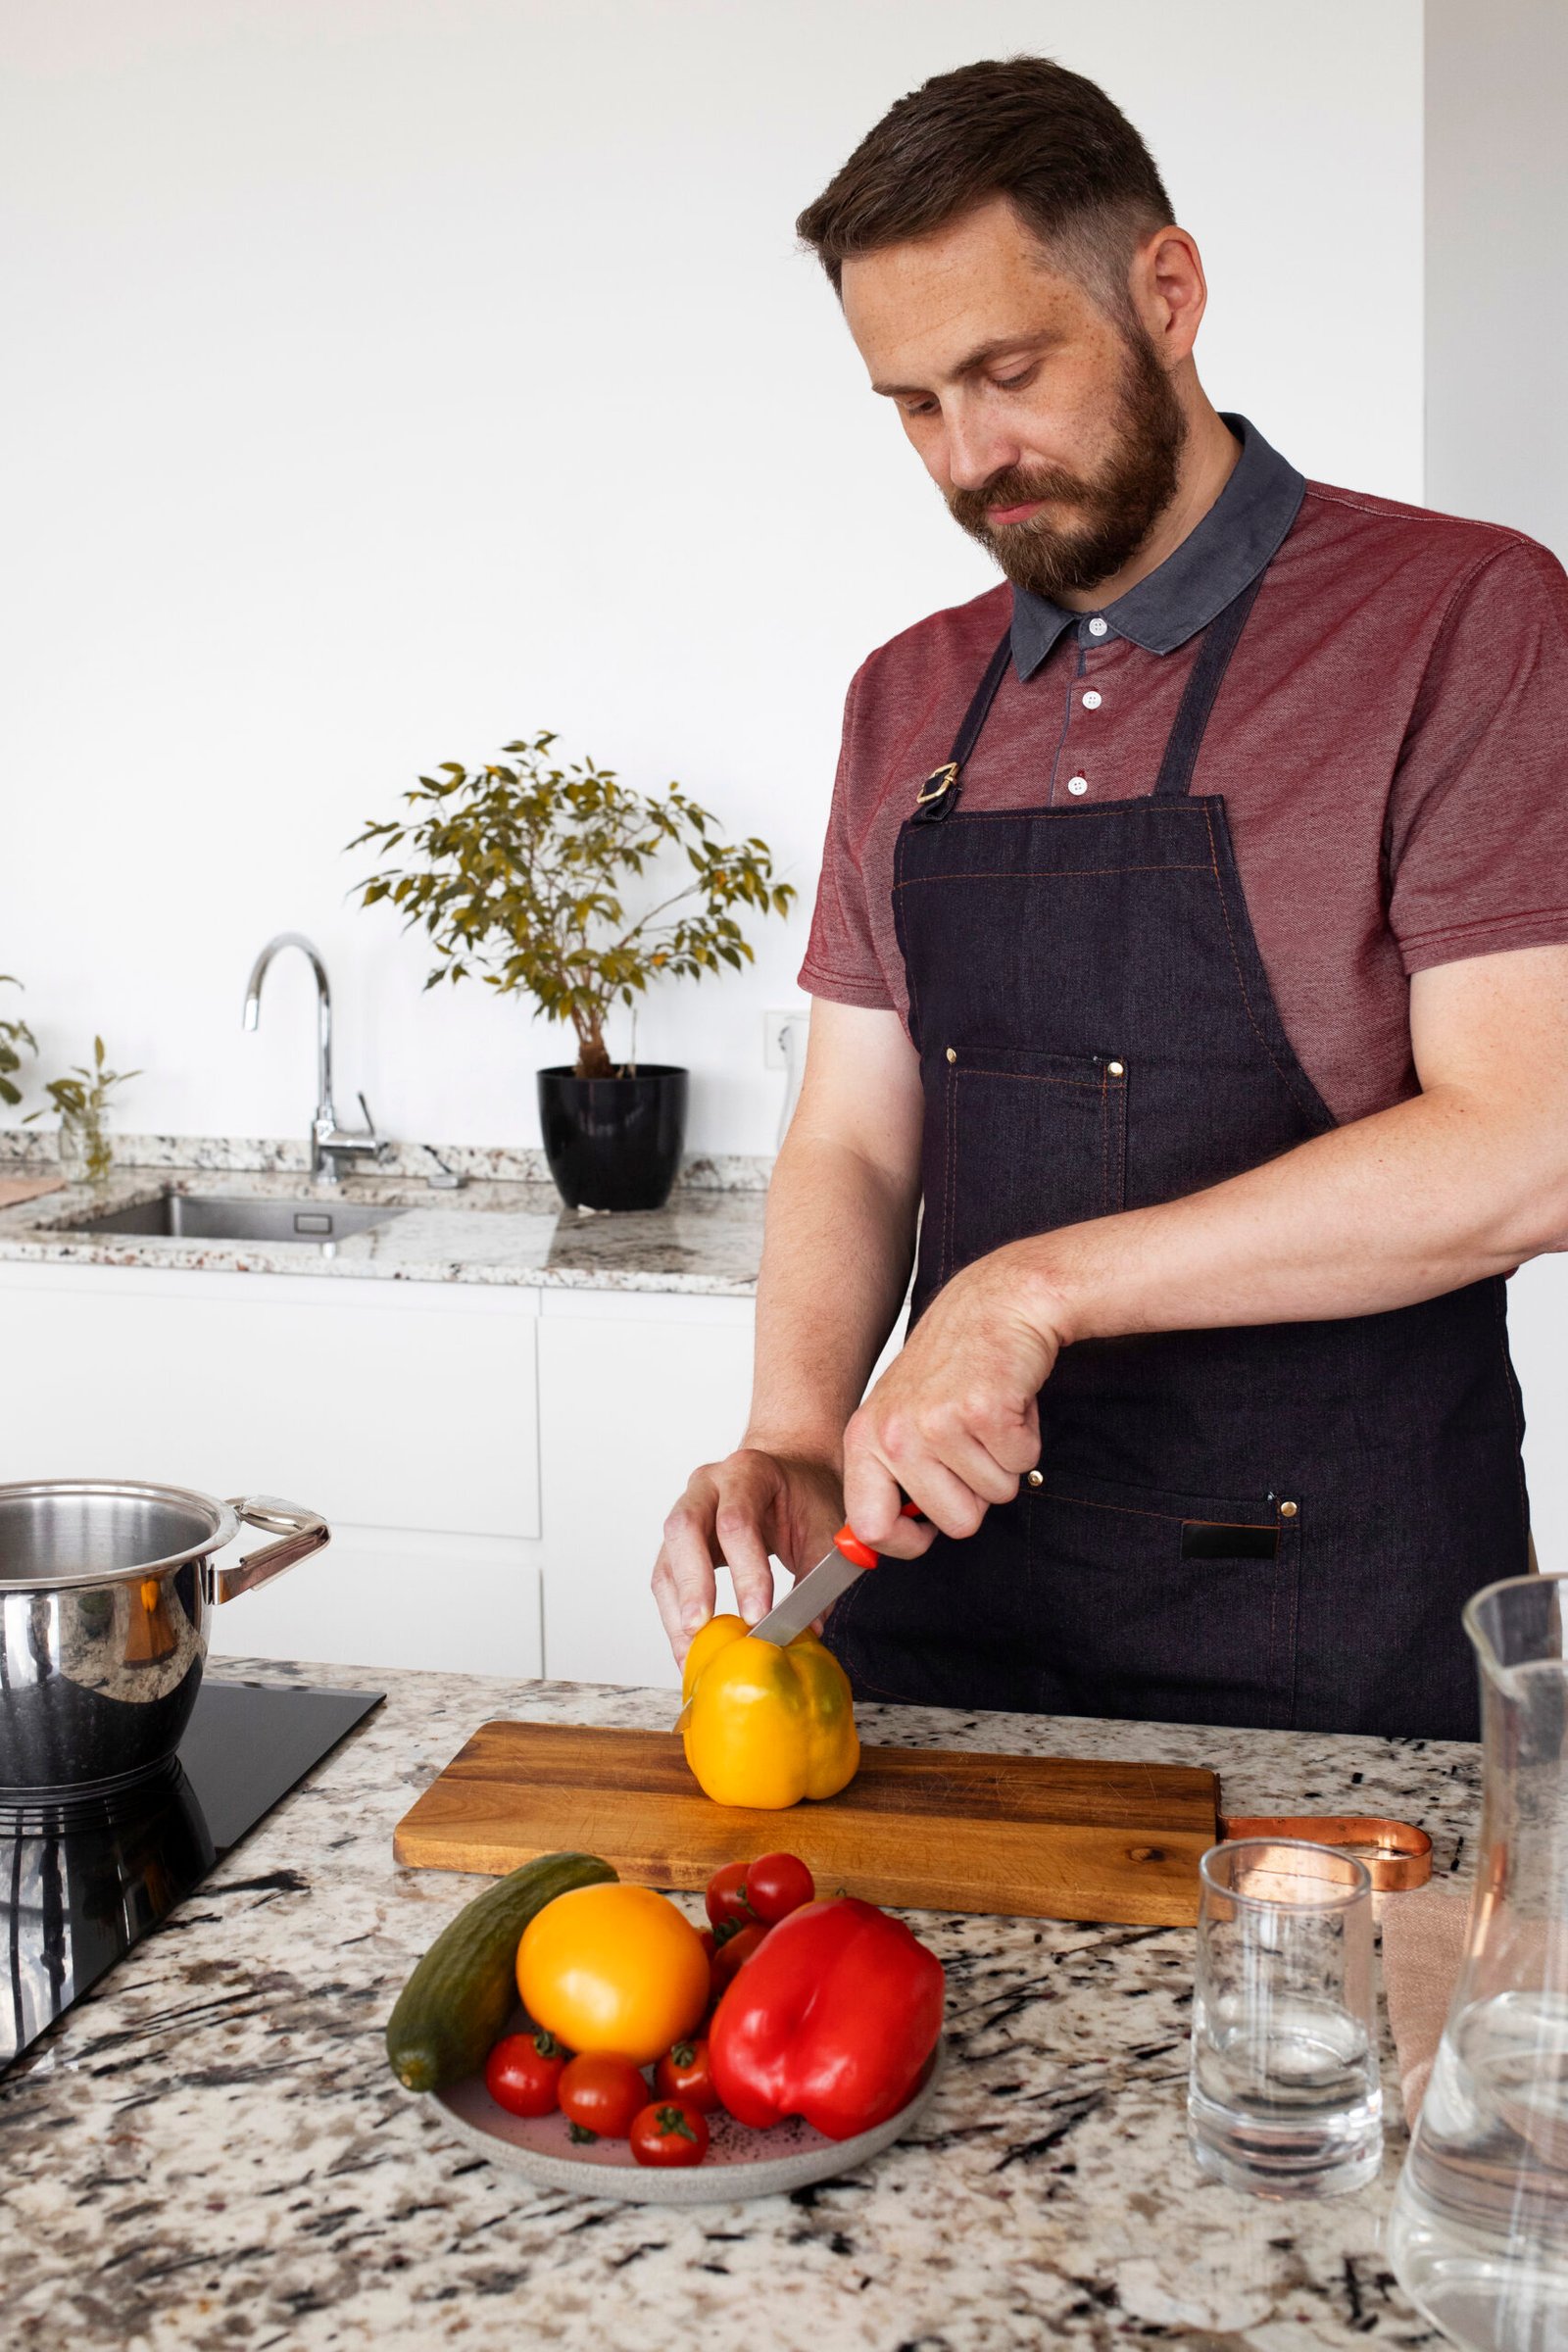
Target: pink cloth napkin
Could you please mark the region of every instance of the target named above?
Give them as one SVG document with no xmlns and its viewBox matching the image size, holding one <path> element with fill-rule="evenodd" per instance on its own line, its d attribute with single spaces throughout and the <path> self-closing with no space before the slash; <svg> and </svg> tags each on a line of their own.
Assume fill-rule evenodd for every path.
<svg viewBox="0 0 1568 2352">
<path fill-rule="evenodd" d="M 1464 1952 L 1468 1906 L 1467 1896 L 1431 1885 L 1386 1898 L 1382 1927 L 1383 1975 L 1391 2030 L 1395 2041 L 1406 2120 L 1412 2127 L 1425 2093 Z"/>
</svg>

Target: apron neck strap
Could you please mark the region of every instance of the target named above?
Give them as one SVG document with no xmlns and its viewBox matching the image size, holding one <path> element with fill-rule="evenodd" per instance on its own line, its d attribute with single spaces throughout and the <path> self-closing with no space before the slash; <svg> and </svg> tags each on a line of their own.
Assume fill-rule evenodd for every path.
<svg viewBox="0 0 1568 2352">
<path fill-rule="evenodd" d="M 940 821 L 951 814 L 958 800 L 961 787 L 961 771 L 970 757 L 1008 666 L 1011 650 L 1010 625 L 998 645 L 967 709 L 947 762 L 935 769 L 920 788 L 911 821 L 926 823 Z"/>
<path fill-rule="evenodd" d="M 1154 787 L 1155 798 L 1185 797 L 1188 793 L 1205 727 L 1226 671 L 1265 574 L 1261 570 L 1207 626 L 1171 731 Z"/>
<path fill-rule="evenodd" d="M 1227 669 L 1264 577 L 1261 570 L 1207 626 L 1171 731 L 1154 787 L 1155 798 L 1185 797 L 1188 793 L 1209 715 Z M 914 823 L 941 822 L 953 812 L 960 796 L 962 770 L 975 747 L 1011 659 L 1010 626 L 999 642 L 966 710 L 947 761 L 933 771 L 921 787 L 912 815 Z"/>
</svg>

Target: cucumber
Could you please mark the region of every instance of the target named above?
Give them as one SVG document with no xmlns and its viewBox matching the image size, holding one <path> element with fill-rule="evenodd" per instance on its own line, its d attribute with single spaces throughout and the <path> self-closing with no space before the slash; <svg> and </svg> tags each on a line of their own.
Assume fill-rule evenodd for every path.
<svg viewBox="0 0 1568 2352">
<path fill-rule="evenodd" d="M 473 1899 L 442 1932 L 409 1977 L 386 2027 L 386 2051 L 394 2074 L 409 2090 L 432 2092 L 480 2069 L 516 2001 L 515 1956 L 524 1927 L 555 1896 L 579 1887 L 617 1880 L 615 1869 L 597 1857 L 579 1852 L 545 1855 L 517 1869 Z"/>
</svg>

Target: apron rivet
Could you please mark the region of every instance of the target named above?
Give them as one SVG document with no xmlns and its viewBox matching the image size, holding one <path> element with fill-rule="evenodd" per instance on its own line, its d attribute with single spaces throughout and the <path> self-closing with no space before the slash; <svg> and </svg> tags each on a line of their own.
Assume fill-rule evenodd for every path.
<svg viewBox="0 0 1568 2352">
<path fill-rule="evenodd" d="M 1027 1483 L 1031 1488 L 1038 1489 L 1043 1485 L 1043 1473 L 1037 1468 L 1027 1473 Z"/>
<path fill-rule="evenodd" d="M 957 1058 L 956 1051 L 950 1046 L 946 1051 L 946 1059 L 951 1064 L 956 1062 Z"/>
<path fill-rule="evenodd" d="M 1298 1504 L 1293 1500 L 1285 1500 L 1279 1506 L 1279 1514 L 1282 1518 L 1291 1519 L 1298 1515 Z"/>
<path fill-rule="evenodd" d="M 1112 1060 L 1107 1063 L 1107 1075 L 1114 1077 L 1120 1077 L 1124 1075 L 1124 1064 L 1119 1060 Z"/>
</svg>

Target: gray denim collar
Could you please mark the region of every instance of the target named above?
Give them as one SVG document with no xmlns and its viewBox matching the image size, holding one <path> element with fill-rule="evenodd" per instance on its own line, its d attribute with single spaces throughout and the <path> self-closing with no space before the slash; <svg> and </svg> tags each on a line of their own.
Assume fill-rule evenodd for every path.
<svg viewBox="0 0 1568 2352">
<path fill-rule="evenodd" d="M 1271 562 L 1296 519 L 1305 489 L 1305 478 L 1243 416 L 1228 414 L 1222 418 L 1241 442 L 1241 456 L 1214 505 L 1158 568 L 1102 611 L 1110 631 L 1156 655 L 1169 654 L 1204 627 Z M 1063 609 L 1049 599 L 1014 586 L 1010 640 L 1018 677 L 1026 681 L 1049 656 L 1066 629 L 1085 625 L 1090 615 Z"/>
</svg>

